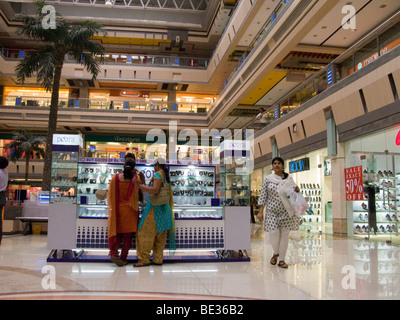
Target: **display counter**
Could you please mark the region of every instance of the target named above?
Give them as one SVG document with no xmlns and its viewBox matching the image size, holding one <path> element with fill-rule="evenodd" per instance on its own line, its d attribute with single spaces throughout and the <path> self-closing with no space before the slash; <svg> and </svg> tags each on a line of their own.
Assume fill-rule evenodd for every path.
<svg viewBox="0 0 400 320">
<path fill-rule="evenodd" d="M 174 203 L 176 246 L 177 251 L 182 250 L 186 251 L 195 250 L 215 251 L 214 258 L 218 260 L 225 256 L 222 252 L 229 250 L 245 251 L 250 249 L 250 214 L 231 214 L 222 206 L 214 206 L 220 202 L 216 200 L 215 166 L 171 164 L 169 170 Z M 89 255 L 82 255 L 82 251 L 86 253 L 91 250 L 108 250 L 107 211 L 107 201 L 99 201 L 95 196 L 95 192 L 100 189 L 107 189 L 113 175 L 122 171 L 125 159 L 80 158 L 76 169 L 77 175 L 75 201 L 54 201 L 50 203 L 49 218 L 48 249 L 53 250 L 47 260 L 53 262 L 70 260 L 64 257 L 60 258 L 56 251 L 68 250 L 76 253 L 70 256 L 72 260 L 81 259 L 88 261 Z M 151 161 L 138 160 L 136 168 L 145 174 L 147 185 L 154 173 Z M 109 261 L 106 252 L 99 261 Z M 135 250 L 136 240 L 134 236 L 131 249 Z M 185 261 L 181 256 L 178 261 Z M 239 239 L 244 239 L 241 244 Z M 144 206 L 140 206 L 141 212 Z M 168 238 L 166 248 L 168 250 Z M 230 239 L 235 243 L 229 243 Z M 190 259 L 194 257 L 192 252 Z M 249 259 L 246 255 L 243 259 Z"/>
</svg>

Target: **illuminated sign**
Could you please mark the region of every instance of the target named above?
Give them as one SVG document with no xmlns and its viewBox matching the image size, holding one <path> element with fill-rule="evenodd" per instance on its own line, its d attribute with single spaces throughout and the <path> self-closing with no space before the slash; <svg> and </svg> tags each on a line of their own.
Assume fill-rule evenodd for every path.
<svg viewBox="0 0 400 320">
<path fill-rule="evenodd" d="M 53 137 L 53 145 L 57 145 L 76 146 L 81 146 L 81 148 L 83 144 L 83 140 L 81 136 L 77 135 L 72 135 L 54 134 Z"/>
<path fill-rule="evenodd" d="M 139 92 L 135 91 L 126 90 L 122 90 L 120 94 L 122 96 L 130 96 L 137 97 L 139 96 Z"/>
<path fill-rule="evenodd" d="M 377 51 L 362 61 L 357 63 L 357 64 L 354 71 L 354 68 L 349 69 L 349 75 L 365 67 L 371 63 L 376 60 L 381 56 L 385 55 L 399 45 L 400 45 L 400 38 L 397 38 L 397 39 L 380 49 L 379 55 Z"/>
<path fill-rule="evenodd" d="M 300 172 L 310 170 L 309 162 L 309 158 L 305 158 L 299 160 L 293 161 L 289 163 L 289 172 L 292 173 Z"/>
<path fill-rule="evenodd" d="M 399 131 L 396 137 L 396 145 L 400 146 L 400 131 Z"/>
</svg>

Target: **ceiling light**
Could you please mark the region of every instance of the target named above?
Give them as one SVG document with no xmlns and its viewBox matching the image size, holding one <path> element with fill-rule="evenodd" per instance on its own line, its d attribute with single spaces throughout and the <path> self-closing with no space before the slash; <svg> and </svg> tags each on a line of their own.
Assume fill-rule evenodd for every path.
<svg viewBox="0 0 400 320">
<path fill-rule="evenodd" d="M 113 4 L 111 0 L 106 0 L 105 5 L 105 6 L 110 8 L 111 6 L 112 8 Z"/>
</svg>

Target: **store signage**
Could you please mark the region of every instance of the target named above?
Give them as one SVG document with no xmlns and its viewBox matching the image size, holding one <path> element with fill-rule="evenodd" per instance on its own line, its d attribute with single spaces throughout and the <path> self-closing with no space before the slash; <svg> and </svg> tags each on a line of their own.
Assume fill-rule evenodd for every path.
<svg viewBox="0 0 400 320">
<path fill-rule="evenodd" d="M 225 140 L 221 145 L 221 151 L 233 151 L 237 150 L 239 151 L 246 150 L 250 150 L 250 142 L 246 140 L 247 141 L 237 140 Z"/>
<path fill-rule="evenodd" d="M 355 71 L 357 71 L 365 67 L 371 63 L 376 60 L 381 56 L 385 55 L 399 45 L 400 45 L 400 38 L 397 38 L 397 39 L 385 46 L 386 47 L 381 48 L 379 54 L 376 52 L 367 58 L 357 64 L 355 68 Z M 349 75 L 353 73 L 354 72 L 354 68 L 349 69 Z"/>
<path fill-rule="evenodd" d="M 140 92 L 127 90 L 122 90 L 120 93 L 121 96 L 126 96 L 139 97 L 140 94 L 138 93 Z"/>
<path fill-rule="evenodd" d="M 400 146 L 400 131 L 399 131 L 396 137 L 396 145 L 399 146 Z"/>
<path fill-rule="evenodd" d="M 289 163 L 289 172 L 292 173 L 306 171 L 310 169 L 309 164 L 309 158 L 305 158 L 299 160 L 293 161 Z"/>
<path fill-rule="evenodd" d="M 83 146 L 83 140 L 81 136 L 79 135 L 68 135 L 58 134 L 54 134 L 53 137 L 53 145 L 57 145 L 76 146 Z"/>
<path fill-rule="evenodd" d="M 345 171 L 345 178 L 346 200 L 348 201 L 355 201 L 364 200 L 363 181 L 363 175 L 362 166 L 355 166 L 357 167 L 346 168 Z"/>
<path fill-rule="evenodd" d="M 110 142 L 131 143 L 146 143 L 147 141 L 145 135 L 144 137 L 138 136 L 102 136 L 90 135 L 86 135 L 85 138 L 86 142 Z"/>
</svg>

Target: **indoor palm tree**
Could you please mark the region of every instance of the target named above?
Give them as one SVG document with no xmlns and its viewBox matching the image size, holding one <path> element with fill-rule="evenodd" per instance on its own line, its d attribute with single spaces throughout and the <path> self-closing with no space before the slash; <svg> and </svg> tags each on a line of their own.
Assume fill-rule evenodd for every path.
<svg viewBox="0 0 400 320">
<path fill-rule="evenodd" d="M 25 157 L 26 164 L 25 169 L 25 184 L 28 184 L 29 172 L 29 164 L 32 154 L 35 153 L 39 155 L 40 157 L 44 157 L 44 147 L 45 141 L 44 137 L 36 136 L 30 132 L 24 129 L 20 129 L 20 130 L 14 133 L 12 137 L 13 141 L 4 146 L 4 149 L 11 150 L 11 161 L 15 162 Z"/>
<path fill-rule="evenodd" d="M 95 80 L 100 70 L 99 64 L 104 61 L 105 50 L 103 46 L 92 41 L 92 37 L 101 33 L 105 34 L 105 32 L 99 24 L 90 21 L 86 21 L 74 25 L 58 14 L 55 16 L 55 27 L 51 28 L 44 26 L 42 22 L 49 17 L 41 10 L 47 5 L 45 1 L 41 0 L 35 1 L 37 11 L 35 16 L 27 15 L 19 16 L 22 20 L 23 24 L 18 30 L 18 34 L 27 36 L 36 40 L 43 44 L 41 48 L 28 54 L 16 67 L 16 74 L 19 82 L 24 83 L 25 79 L 35 76 L 39 84 L 52 93 L 46 142 L 46 148 L 44 160 L 43 183 L 42 190 L 50 191 L 51 171 L 52 139 L 57 127 L 59 91 L 61 74 L 65 58 L 67 54 L 78 63 L 83 65 L 88 72 L 90 72 Z M 100 62 L 95 61 L 95 55 L 100 56 Z"/>
</svg>

